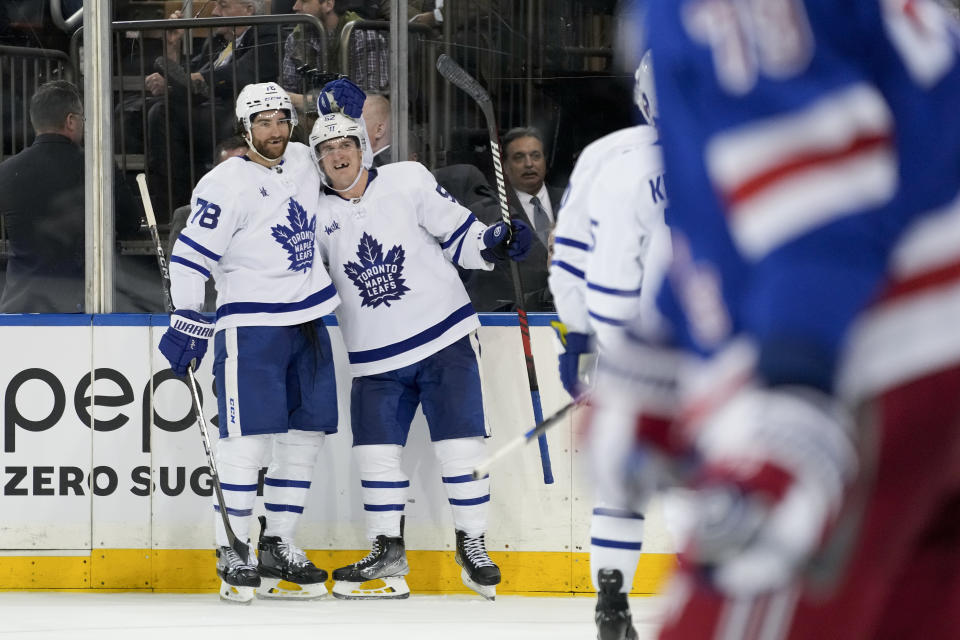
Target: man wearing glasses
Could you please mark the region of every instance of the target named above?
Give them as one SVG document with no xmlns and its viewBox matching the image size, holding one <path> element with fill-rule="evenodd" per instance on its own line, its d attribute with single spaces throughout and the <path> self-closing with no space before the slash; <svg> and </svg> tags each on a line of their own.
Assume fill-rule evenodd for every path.
<svg viewBox="0 0 960 640">
<path fill-rule="evenodd" d="M 230 546 L 218 512 L 214 514 L 221 599 L 247 603 L 255 596 L 310 599 L 325 595 L 326 572 L 314 566 L 293 540 L 296 524 L 305 504 L 315 463 L 326 434 L 336 432 L 338 419 L 334 369 L 330 341 L 322 317 L 339 305 L 339 298 L 324 267 L 315 257 L 316 209 L 321 185 L 306 145 L 288 142 L 297 116 L 287 93 L 275 83 L 248 84 L 238 96 L 235 112 L 249 149 L 244 156 L 229 158 L 203 177 L 192 194 L 192 212 L 172 251 L 170 271 L 172 299 L 176 309 L 159 347 L 178 376 L 199 363 L 212 336 L 214 342 L 220 437 L 215 456 L 232 529 L 241 540 L 248 538 L 261 460 L 270 459 L 263 490 L 266 518 L 262 518 L 257 560 L 252 553 L 244 559 Z M 206 280 L 213 276 L 218 293 L 215 325 L 201 315 Z"/>
<path fill-rule="evenodd" d="M 0 211 L 5 225 L 8 254 L 6 280 L 0 304 L 0 313 L 75 313 L 84 311 L 84 261 L 85 251 L 84 200 L 83 103 L 77 88 L 67 81 L 53 81 L 40 86 L 31 99 L 29 107 L 30 120 L 36 135 L 32 145 L 0 165 Z M 117 175 L 114 180 L 116 221 L 115 228 L 118 235 L 128 236 L 137 232 L 142 211 L 139 202 Z"/>
</svg>

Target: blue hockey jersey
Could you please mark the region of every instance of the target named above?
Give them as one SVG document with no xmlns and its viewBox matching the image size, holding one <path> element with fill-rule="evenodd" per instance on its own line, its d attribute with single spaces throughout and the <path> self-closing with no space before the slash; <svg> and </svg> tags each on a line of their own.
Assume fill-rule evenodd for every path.
<svg viewBox="0 0 960 640">
<path fill-rule="evenodd" d="M 675 262 L 659 298 L 661 311 L 672 320 L 678 343 L 701 354 L 715 353 L 737 335 L 748 336 L 758 348 L 758 374 L 770 383 L 797 383 L 862 395 L 960 358 L 960 291 L 960 103 L 959 28 L 950 15 L 933 0 L 651 0 L 644 24 L 653 58 L 666 172 L 670 179 L 671 202 L 666 217 L 674 236 Z"/>
</svg>

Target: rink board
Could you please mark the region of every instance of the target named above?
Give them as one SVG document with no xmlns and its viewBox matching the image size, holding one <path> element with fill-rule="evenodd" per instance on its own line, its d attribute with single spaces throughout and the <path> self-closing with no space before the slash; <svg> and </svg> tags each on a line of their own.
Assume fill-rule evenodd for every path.
<svg viewBox="0 0 960 640">
<path fill-rule="evenodd" d="M 214 589 L 211 490 L 199 432 L 193 419 L 187 382 L 173 377 L 156 346 L 168 323 L 167 315 L 0 315 L 0 384 L 3 388 L 2 520 L 0 524 L 0 589 L 144 589 L 186 591 Z M 504 571 L 503 593 L 591 591 L 588 562 L 591 497 L 572 415 L 547 434 L 555 483 L 545 485 L 538 447 L 528 446 L 493 470 L 488 549 Z M 355 561 L 367 553 L 359 481 L 350 459 L 349 374 L 345 352 L 334 317 L 328 323 L 336 360 L 341 432 L 326 439 L 297 539 L 319 566 L 329 569 Z M 402 463 L 412 482 L 406 512 L 406 538 L 412 572 L 408 580 L 414 590 L 426 592 L 463 591 L 453 558 L 454 534 L 450 512 L 422 414 L 418 410 Z M 533 426 L 534 421 L 516 315 L 481 314 L 482 365 L 491 450 Z M 544 417 L 568 402 L 558 378 L 551 314 L 530 314 L 531 333 Z M 655 502 L 646 520 L 645 552 L 633 587 L 636 593 L 653 593 L 673 563 L 673 546 Z M 208 424 L 217 424 L 211 352 L 196 372 Z"/>
</svg>

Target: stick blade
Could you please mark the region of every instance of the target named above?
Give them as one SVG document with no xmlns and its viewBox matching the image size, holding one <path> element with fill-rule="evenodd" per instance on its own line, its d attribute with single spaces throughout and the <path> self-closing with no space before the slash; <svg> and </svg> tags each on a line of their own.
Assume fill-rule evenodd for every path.
<svg viewBox="0 0 960 640">
<path fill-rule="evenodd" d="M 436 65 L 438 72 L 445 78 L 459 88 L 463 90 L 479 103 L 490 103 L 491 99 L 486 90 L 480 85 L 478 81 L 474 78 L 447 54 L 442 54 L 438 57 Z"/>
</svg>

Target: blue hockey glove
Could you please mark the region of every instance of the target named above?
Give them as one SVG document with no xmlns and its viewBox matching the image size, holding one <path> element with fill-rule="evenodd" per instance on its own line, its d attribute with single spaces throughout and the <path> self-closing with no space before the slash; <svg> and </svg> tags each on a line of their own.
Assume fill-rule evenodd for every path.
<svg viewBox="0 0 960 640">
<path fill-rule="evenodd" d="M 169 362 L 171 368 L 176 375 L 181 376 L 186 375 L 188 366 L 192 363 L 195 369 L 199 365 L 207 349 L 208 339 L 214 335 L 214 325 L 206 320 L 199 312 L 188 310 L 174 312 L 170 318 L 170 326 L 160 340 L 159 349 Z"/>
<path fill-rule="evenodd" d="M 326 115 L 339 111 L 352 118 L 360 118 L 366 96 L 364 91 L 346 77 L 326 83 L 317 99 L 318 112 L 322 115 Z"/>
<path fill-rule="evenodd" d="M 530 250 L 532 235 L 528 226 L 520 220 L 511 220 L 509 231 L 506 223 L 502 221 L 488 227 L 483 233 L 482 241 L 485 248 L 481 252 L 482 257 L 489 262 L 509 258 L 515 261 L 522 261 Z"/>
<path fill-rule="evenodd" d="M 568 331 L 564 324 L 553 320 L 551 324 L 564 347 L 564 351 L 558 355 L 560 380 L 565 390 L 575 399 L 581 395 L 584 389 L 580 378 L 581 356 L 592 352 L 590 335 L 582 333 Z"/>
</svg>

